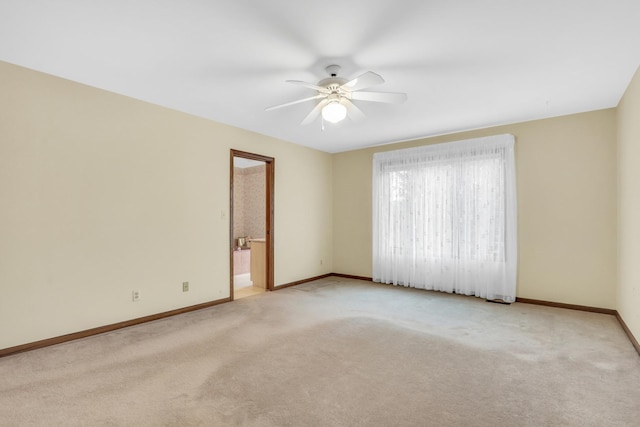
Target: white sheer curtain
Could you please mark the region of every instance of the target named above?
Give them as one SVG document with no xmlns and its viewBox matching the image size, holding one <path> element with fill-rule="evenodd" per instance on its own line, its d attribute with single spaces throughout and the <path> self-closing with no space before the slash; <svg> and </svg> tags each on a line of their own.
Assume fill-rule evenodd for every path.
<svg viewBox="0 0 640 427">
<path fill-rule="evenodd" d="M 511 134 L 379 153 L 374 154 L 373 165 L 373 280 L 382 283 L 471 295 L 489 299 L 501 299 L 507 302 L 515 301 L 517 257 L 516 199 L 514 153 L 514 138 Z"/>
</svg>

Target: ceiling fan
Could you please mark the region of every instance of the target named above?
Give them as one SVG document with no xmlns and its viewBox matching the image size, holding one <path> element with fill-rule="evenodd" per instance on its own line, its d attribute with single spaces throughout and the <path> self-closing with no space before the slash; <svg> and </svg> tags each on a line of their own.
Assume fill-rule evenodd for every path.
<svg viewBox="0 0 640 427">
<path fill-rule="evenodd" d="M 358 121 L 364 119 L 364 113 L 351 101 L 367 101 L 398 104 L 406 101 L 407 97 L 406 93 L 380 92 L 361 91 L 372 86 L 384 83 L 384 79 L 379 75 L 370 71 L 366 72 L 351 80 L 347 80 L 338 76 L 341 67 L 337 65 L 330 65 L 325 68 L 330 76 L 315 84 L 294 80 L 289 80 L 285 82 L 316 90 L 317 94 L 313 96 L 266 108 L 267 111 L 289 106 L 313 100 L 320 100 L 300 124 L 307 125 L 316 120 L 318 116 L 322 115 L 323 120 L 336 124 L 348 116 L 351 120 Z"/>
</svg>

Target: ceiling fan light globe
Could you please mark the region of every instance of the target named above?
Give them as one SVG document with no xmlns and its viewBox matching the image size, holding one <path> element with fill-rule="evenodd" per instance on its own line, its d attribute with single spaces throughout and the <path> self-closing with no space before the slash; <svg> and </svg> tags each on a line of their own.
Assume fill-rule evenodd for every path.
<svg viewBox="0 0 640 427">
<path fill-rule="evenodd" d="M 324 120 L 333 123 L 337 123 L 341 121 L 345 118 L 347 114 L 347 110 L 345 106 L 338 102 L 332 102 L 324 106 L 322 110 L 322 116 Z"/>
</svg>

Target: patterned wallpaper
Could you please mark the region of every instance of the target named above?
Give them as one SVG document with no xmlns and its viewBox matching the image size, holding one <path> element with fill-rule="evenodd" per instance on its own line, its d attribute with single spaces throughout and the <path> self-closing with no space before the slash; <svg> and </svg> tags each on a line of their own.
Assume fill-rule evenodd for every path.
<svg viewBox="0 0 640 427">
<path fill-rule="evenodd" d="M 249 236 L 253 238 L 265 238 L 266 181 L 265 177 L 266 165 L 260 166 L 245 168 L 234 168 L 234 238 Z"/>
</svg>

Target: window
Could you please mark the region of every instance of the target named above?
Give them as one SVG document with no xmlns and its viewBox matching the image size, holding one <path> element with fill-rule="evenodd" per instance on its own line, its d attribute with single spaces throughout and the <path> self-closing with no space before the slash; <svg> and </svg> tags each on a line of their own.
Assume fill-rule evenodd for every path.
<svg viewBox="0 0 640 427">
<path fill-rule="evenodd" d="M 516 242 L 516 216 L 514 150 L 514 138 L 510 134 L 493 137 L 379 153 L 374 154 L 373 193 L 373 255 L 374 281 L 398 285 L 460 293 L 511 302 L 515 300 Z"/>
</svg>

